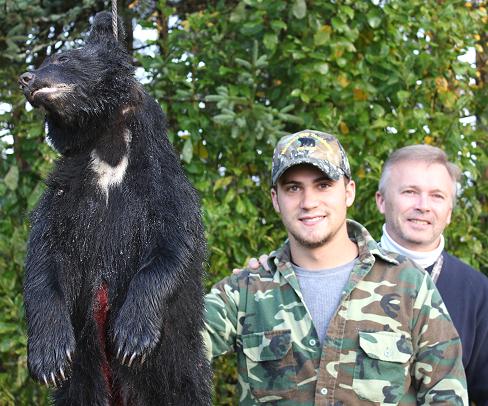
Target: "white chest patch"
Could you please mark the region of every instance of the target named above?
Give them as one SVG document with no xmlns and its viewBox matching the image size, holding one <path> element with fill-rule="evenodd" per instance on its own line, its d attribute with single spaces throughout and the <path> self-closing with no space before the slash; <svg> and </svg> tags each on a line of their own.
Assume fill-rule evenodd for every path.
<svg viewBox="0 0 488 406">
<path fill-rule="evenodd" d="M 91 168 L 97 176 L 97 184 L 100 189 L 106 194 L 108 200 L 108 193 L 110 188 L 118 185 L 123 181 L 128 165 L 128 156 L 124 156 L 121 160 L 116 166 L 112 166 L 100 158 L 94 149 L 91 154 L 92 161 L 91 162 Z"/>
</svg>

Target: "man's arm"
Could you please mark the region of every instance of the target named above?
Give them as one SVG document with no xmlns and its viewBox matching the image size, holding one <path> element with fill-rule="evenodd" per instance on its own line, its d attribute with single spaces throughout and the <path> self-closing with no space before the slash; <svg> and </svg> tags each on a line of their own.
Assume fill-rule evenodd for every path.
<svg viewBox="0 0 488 406">
<path fill-rule="evenodd" d="M 488 349 L 487 345 L 488 341 L 488 312 L 480 317 L 481 320 L 480 325 L 476 332 L 476 340 L 470 362 L 467 366 L 466 372 L 470 383 L 469 390 L 470 399 L 475 402 L 476 406 L 488 406 Z"/>
<path fill-rule="evenodd" d="M 488 406 L 488 309 L 488 281 L 485 275 L 480 275 L 481 277 L 478 284 L 474 284 L 473 288 L 476 289 L 477 296 L 476 300 L 478 301 L 479 305 L 476 310 L 473 335 L 473 344 L 471 350 L 470 360 L 466 367 L 466 373 L 469 384 L 469 394 L 470 400 L 475 402 L 476 406 Z M 464 296 L 464 300 L 472 300 L 469 298 Z"/>
<path fill-rule="evenodd" d="M 460 339 L 438 291 L 430 277 L 426 275 L 423 280 L 422 285 L 416 299 L 414 307 L 413 330 L 413 343 L 415 350 L 415 360 L 413 366 L 413 379 L 417 388 L 417 404 L 426 405 L 440 404 L 461 405 L 468 405 L 468 401 L 465 372 L 462 363 L 462 351 Z"/>
<path fill-rule="evenodd" d="M 247 272 L 242 272 L 238 275 L 233 275 L 224 279 L 212 287 L 211 291 L 205 297 L 205 328 L 202 333 L 207 350 L 207 355 L 209 359 L 230 352 L 235 351 L 239 306 L 240 301 L 239 280 L 243 278 L 247 278 Z"/>
</svg>

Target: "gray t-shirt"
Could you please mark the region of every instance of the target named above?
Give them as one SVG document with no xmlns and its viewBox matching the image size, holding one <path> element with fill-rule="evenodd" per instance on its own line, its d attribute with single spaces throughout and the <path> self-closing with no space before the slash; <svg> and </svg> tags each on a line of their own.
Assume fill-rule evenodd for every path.
<svg viewBox="0 0 488 406">
<path fill-rule="evenodd" d="M 293 264 L 293 268 L 297 276 L 305 304 L 309 312 L 321 343 L 323 344 L 329 323 L 339 305 L 343 290 L 348 280 L 356 259 L 348 263 L 331 269 L 315 270 L 308 270 L 297 266 Z"/>
</svg>

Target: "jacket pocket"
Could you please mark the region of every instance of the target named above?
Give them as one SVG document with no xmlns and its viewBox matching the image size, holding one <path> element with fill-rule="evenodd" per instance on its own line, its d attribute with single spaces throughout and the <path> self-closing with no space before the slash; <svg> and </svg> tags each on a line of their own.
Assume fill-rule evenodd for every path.
<svg viewBox="0 0 488 406">
<path fill-rule="evenodd" d="M 242 336 L 247 372 L 247 376 L 251 391 L 255 398 L 260 402 L 270 402 L 278 400 L 292 399 L 297 389 L 297 381 L 295 364 L 292 347 L 290 330 L 280 330 L 278 331 L 271 331 L 248 334 Z"/>
<path fill-rule="evenodd" d="M 410 361 L 413 351 L 410 335 L 406 334 L 390 332 L 359 332 L 359 349 L 356 358 L 353 379 L 353 389 L 360 398 L 384 404 L 397 404 L 406 392 L 410 384 Z"/>
</svg>

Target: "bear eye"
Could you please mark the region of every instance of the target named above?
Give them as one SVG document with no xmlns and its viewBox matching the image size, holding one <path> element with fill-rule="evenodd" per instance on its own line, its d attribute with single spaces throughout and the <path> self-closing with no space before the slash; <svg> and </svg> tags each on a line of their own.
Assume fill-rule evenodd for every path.
<svg viewBox="0 0 488 406">
<path fill-rule="evenodd" d="M 59 55 L 58 62 L 64 63 L 62 62 L 67 62 L 69 60 L 68 56 L 64 55 L 61 55 L 60 57 Z"/>
</svg>

